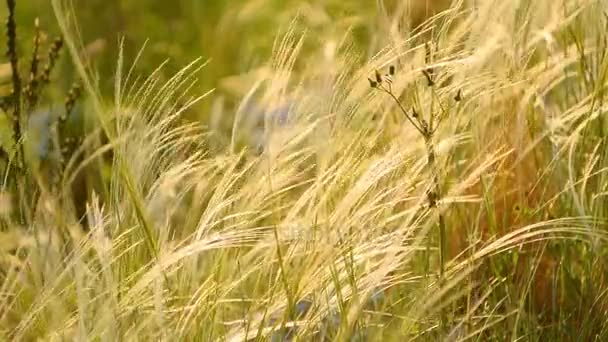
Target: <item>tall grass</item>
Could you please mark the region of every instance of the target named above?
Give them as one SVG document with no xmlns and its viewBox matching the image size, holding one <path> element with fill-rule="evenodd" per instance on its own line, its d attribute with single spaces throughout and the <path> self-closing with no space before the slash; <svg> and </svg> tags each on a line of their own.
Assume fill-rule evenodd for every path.
<svg viewBox="0 0 608 342">
<path fill-rule="evenodd" d="M 608 165 L 604 92 L 608 67 L 606 1 L 458 1 L 411 31 L 400 14 L 387 15 L 377 38 L 384 45 L 368 59 L 359 43 L 350 39 L 322 41 L 319 49 L 307 49 L 311 35 L 302 30 L 297 17 L 273 44 L 272 57 L 257 76 L 233 115 L 218 109 L 216 115 L 234 117 L 228 142 L 202 124 L 182 120 L 183 112 L 215 94 L 196 85 L 214 63 L 198 58 L 167 80 L 162 75 L 163 65 L 150 75 L 140 75 L 136 64 L 147 57 L 145 47 L 133 62 L 117 56 L 113 100 L 103 97 L 92 66 L 82 58 L 82 46 L 70 7 L 60 0 L 52 0 L 55 16 L 87 98 L 82 108 L 93 115 L 94 127 L 63 171 L 59 193 L 42 192 L 26 226 L 15 221 L 9 207 L 3 210 L 0 329 L 3 340 L 277 340 L 522 340 L 603 340 L 608 339 L 606 266 L 608 207 L 605 203 Z M 86 199 L 87 230 L 83 230 L 72 204 L 65 201 L 78 178 L 97 168 L 105 176 Z M 390 67 L 392 97 L 370 88 L 368 76 Z M 424 136 L 409 121 L 414 115 L 435 122 L 432 137 Z M 428 191 L 438 187 L 435 198 Z"/>
</svg>

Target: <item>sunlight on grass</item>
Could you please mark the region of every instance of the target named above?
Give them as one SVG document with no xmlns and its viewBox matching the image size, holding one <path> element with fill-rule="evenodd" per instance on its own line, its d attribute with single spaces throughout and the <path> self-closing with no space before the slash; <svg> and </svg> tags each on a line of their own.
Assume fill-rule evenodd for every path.
<svg viewBox="0 0 608 342">
<path fill-rule="evenodd" d="M 0 80 L 9 90 L 22 83 L 24 96 L 1 92 L 3 189 L 0 195 L 0 335 L 3 340 L 145 340 L 188 341 L 301 340 L 328 341 L 603 340 L 608 338 L 607 197 L 608 164 L 604 94 L 608 69 L 608 8 L 605 2 L 590 0 L 497 1 L 430 1 L 427 7 L 407 6 L 393 0 L 339 11 L 333 1 L 314 1 L 306 6 L 287 0 L 282 8 L 271 1 L 254 1 L 246 5 L 216 5 L 219 14 L 245 21 L 277 16 L 281 22 L 268 37 L 258 37 L 247 49 L 264 51 L 270 58 L 244 69 L 189 50 L 175 57 L 184 65 L 175 71 L 173 61 L 160 62 L 152 69 L 148 57 L 161 42 L 151 38 L 137 50 L 126 40 L 117 41 L 112 74 L 87 57 L 78 10 L 68 1 L 51 1 L 66 63 L 46 75 L 50 95 L 37 88 L 38 71 L 27 53 L 30 49 L 12 47 L 9 38 L 6 68 L 0 63 Z M 65 92 L 66 104 L 35 111 Z M 224 46 L 212 52 L 222 59 L 228 48 Z M 78 81 L 67 91 L 62 78 Z M 250 26 L 235 21 L 234 32 Z M 370 29 L 368 36 L 361 36 L 361 26 Z"/>
</svg>

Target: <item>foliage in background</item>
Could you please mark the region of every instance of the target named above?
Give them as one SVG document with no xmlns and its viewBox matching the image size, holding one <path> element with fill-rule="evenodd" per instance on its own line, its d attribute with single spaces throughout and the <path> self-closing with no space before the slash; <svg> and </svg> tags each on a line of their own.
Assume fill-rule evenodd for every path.
<svg viewBox="0 0 608 342">
<path fill-rule="evenodd" d="M 113 93 L 113 81 L 111 77 L 100 76 L 113 74 L 120 39 L 125 39 L 125 57 L 133 59 L 143 44 L 147 42 L 146 57 L 137 64 L 142 74 L 148 74 L 166 60 L 170 60 L 168 67 L 162 72 L 167 78 L 182 66 L 199 57 L 210 60 L 210 64 L 198 86 L 201 91 L 216 88 L 224 105 L 232 108 L 254 83 L 256 78 L 267 72 L 266 63 L 270 57 L 277 34 L 287 29 L 295 15 L 299 16 L 298 28 L 306 30 L 309 38 L 304 42 L 306 51 L 316 51 L 324 49 L 329 43 L 340 44 L 347 36 L 356 42 L 355 47 L 366 56 L 374 53 L 386 43 L 388 34 L 396 29 L 388 24 L 393 18 L 416 17 L 414 25 L 419 23 L 423 17 L 447 6 L 447 0 L 434 0 L 428 6 L 415 2 L 383 1 L 381 7 L 371 1 L 344 1 L 326 0 L 306 1 L 294 0 L 212 1 L 182 0 L 167 2 L 152 0 L 130 0 L 118 1 L 88 0 L 71 2 L 79 24 L 78 30 L 98 76 L 102 91 L 107 95 Z M 44 26 L 51 26 L 55 19 L 49 1 L 45 0 L 33 0 L 18 4 L 20 8 L 17 14 L 20 22 L 33 22 L 35 17 L 40 17 Z M 204 100 L 193 117 L 208 120 L 213 103 Z M 26 29 L 21 44 L 27 43 L 34 32 Z M 62 71 L 72 78 L 73 69 L 66 66 Z"/>
</svg>

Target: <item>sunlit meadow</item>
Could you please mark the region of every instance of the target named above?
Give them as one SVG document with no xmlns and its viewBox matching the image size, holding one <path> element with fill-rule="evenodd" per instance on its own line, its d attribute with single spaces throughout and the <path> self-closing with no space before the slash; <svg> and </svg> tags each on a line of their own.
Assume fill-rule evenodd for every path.
<svg viewBox="0 0 608 342">
<path fill-rule="evenodd" d="M 603 0 L 351 1 L 171 1 L 24 1 L 6 0 L 1 6 L 6 29 L 0 44 L 6 52 L 0 61 L 0 118 L 2 188 L 0 200 L 0 337 L 7 341 L 159 341 L 469 341 L 608 341 L 608 157 L 606 88 L 608 72 L 608 2 Z"/>
</svg>

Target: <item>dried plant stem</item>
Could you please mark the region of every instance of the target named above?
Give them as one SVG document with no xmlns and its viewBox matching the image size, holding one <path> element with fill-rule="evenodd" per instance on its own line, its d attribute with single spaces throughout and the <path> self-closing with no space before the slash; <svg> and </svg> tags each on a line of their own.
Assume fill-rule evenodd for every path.
<svg viewBox="0 0 608 342">
<path fill-rule="evenodd" d="M 439 288 L 443 287 L 445 282 L 445 267 L 447 250 L 446 239 L 447 241 L 445 217 L 438 206 L 438 202 L 442 199 L 441 187 L 440 183 L 439 170 L 436 159 L 435 148 L 432 140 L 432 136 L 425 136 L 425 144 L 427 151 L 427 164 L 432 175 L 432 180 L 431 189 L 427 194 L 427 199 L 430 210 L 434 210 L 437 216 L 437 221 L 439 232 Z M 441 332 L 446 332 L 446 323 L 445 310 L 442 306 L 440 313 Z"/>
<path fill-rule="evenodd" d="M 446 226 L 444 217 L 438 207 L 437 202 L 441 200 L 441 189 L 438 165 L 437 166 L 435 149 L 433 141 L 433 127 L 429 126 L 425 121 L 417 117 L 409 114 L 397 96 L 393 92 L 391 87 L 385 87 L 380 84 L 377 88 L 390 96 L 407 119 L 412 125 L 424 138 L 427 155 L 427 165 L 432 175 L 432 181 L 431 188 L 427 193 L 427 202 L 430 209 L 435 209 L 438 217 L 439 235 L 439 274 L 440 282 L 443 282 L 446 256 Z"/>
<path fill-rule="evenodd" d="M 25 156 L 22 143 L 21 114 L 21 102 L 22 82 L 19 70 L 19 58 L 17 48 L 17 32 L 15 14 L 16 0 L 6 0 L 8 15 L 6 25 L 7 46 L 6 55 L 9 60 L 11 68 L 12 91 L 9 108 L 12 107 L 11 116 L 7 110 L 7 117 L 13 122 L 12 129 L 16 148 L 13 158 L 10 157 L 8 151 L 5 153 L 8 162 L 7 169 L 12 164 L 16 166 L 17 170 L 11 170 L 8 175 L 18 195 L 14 199 L 15 203 L 20 210 L 18 216 L 20 224 L 25 224 L 27 217 L 25 205 L 20 205 L 24 203 L 23 194 L 27 185 L 26 183 L 24 161 Z"/>
<path fill-rule="evenodd" d="M 433 136 L 436 129 L 431 107 L 431 114 L 428 121 L 423 118 L 413 109 L 411 114 L 406 110 L 398 96 L 393 92 L 391 75 L 392 77 L 394 73 L 394 67 L 391 67 L 389 75 L 382 77 L 377 70 L 375 74 L 375 79 L 369 79 L 370 86 L 389 95 L 410 124 L 414 127 L 423 138 L 427 155 L 427 166 L 431 174 L 431 183 L 426 193 L 428 209 L 436 214 L 439 237 L 438 247 L 439 253 L 439 268 L 438 283 L 440 288 L 444 286 L 445 280 L 445 267 L 447 252 L 447 230 L 445 218 L 437 204 L 442 198 L 440 175 L 439 167 L 437 163 L 435 146 L 433 142 Z M 440 329 L 441 333 L 445 333 L 447 321 L 443 306 L 440 311 Z M 435 83 L 433 78 L 434 70 L 429 68 L 423 72 L 427 78 L 429 87 L 433 87 Z M 445 111 L 442 106 L 443 115 Z"/>
<path fill-rule="evenodd" d="M 7 0 L 8 16 L 6 25 L 7 33 L 7 56 L 10 62 L 12 74 L 12 84 L 13 90 L 12 94 L 13 116 L 12 118 L 13 122 L 13 134 L 15 135 L 15 139 L 19 144 L 21 130 L 20 125 L 21 97 L 21 81 L 18 62 L 19 60 L 17 50 L 17 39 L 15 15 L 16 0 Z"/>
<path fill-rule="evenodd" d="M 26 113 L 30 112 L 36 105 L 38 98 L 37 88 L 38 84 L 38 72 L 40 60 L 39 52 L 41 41 L 41 34 L 39 20 L 37 17 L 34 23 L 35 34 L 33 43 L 33 47 L 32 56 L 30 64 L 30 70 L 29 81 L 25 89 L 26 102 L 27 104 L 26 109 Z"/>
<path fill-rule="evenodd" d="M 440 266 L 440 280 L 443 280 L 446 252 L 446 248 L 445 244 L 446 236 L 446 226 L 444 217 L 438 207 L 438 203 L 441 199 L 441 189 L 439 173 L 435 155 L 435 149 L 431 137 L 425 138 L 425 143 L 427 151 L 427 157 L 428 159 L 427 164 L 432 174 L 432 183 L 431 185 L 432 189 L 427 193 L 427 197 L 429 208 L 437 210 L 439 230 L 440 250 L 439 248 Z"/>
</svg>

